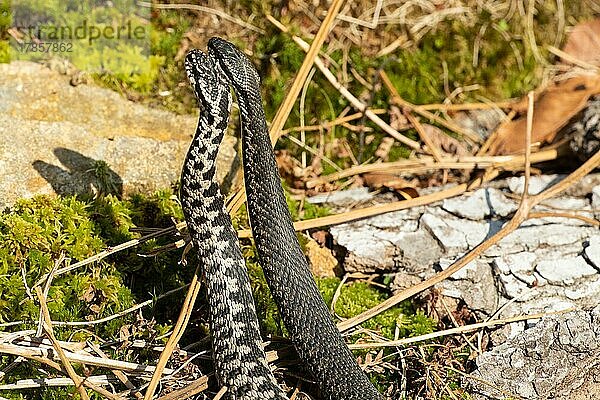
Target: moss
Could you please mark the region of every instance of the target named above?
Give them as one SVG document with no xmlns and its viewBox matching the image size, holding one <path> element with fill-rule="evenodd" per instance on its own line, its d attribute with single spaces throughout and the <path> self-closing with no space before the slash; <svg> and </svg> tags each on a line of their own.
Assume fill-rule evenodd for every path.
<svg viewBox="0 0 600 400">
<path fill-rule="evenodd" d="M 10 46 L 8 30 L 12 24 L 12 13 L 9 0 L 0 0 L 0 63 L 7 63 L 11 61 Z"/>
<path fill-rule="evenodd" d="M 404 301 L 399 305 L 388 310 L 363 323 L 364 328 L 373 330 L 390 339 L 394 339 L 397 329 L 399 337 L 410 337 L 433 332 L 436 326 L 436 322 L 426 316 L 409 301 Z M 336 302 L 335 309 L 336 314 L 343 318 L 351 318 L 383 302 L 388 296 L 384 293 L 365 282 L 356 282 L 349 285 L 344 285 Z M 324 278 L 317 281 L 319 287 L 327 304 L 331 304 L 335 292 L 340 282 L 339 278 Z"/>
<path fill-rule="evenodd" d="M 12 208 L 0 214 L 0 322 L 24 321 L 36 321 L 39 314 L 39 305 L 31 287 L 54 267 L 54 263 L 63 256 L 72 264 L 98 253 L 110 246 L 118 244 L 139 236 L 133 229 L 148 221 L 152 228 L 172 225 L 181 215 L 181 210 L 171 190 L 164 190 L 150 196 L 139 195 L 123 200 L 112 195 L 89 198 L 62 197 L 54 198 L 43 196 L 17 202 Z M 193 270 L 179 266 L 181 251 L 165 253 L 150 258 L 140 257 L 138 253 L 153 251 L 156 247 L 172 242 L 173 238 L 162 238 L 133 249 L 119 252 L 103 260 L 89 264 L 79 269 L 54 277 L 48 293 L 48 306 L 52 320 L 63 321 L 80 321 L 100 319 L 123 310 L 155 293 L 160 294 L 190 281 Z M 143 310 L 147 320 L 137 318 L 135 313 L 100 324 L 90 324 L 84 328 L 54 327 L 59 339 L 83 341 L 97 337 L 110 341 L 128 332 L 130 339 L 151 339 L 166 333 L 171 328 L 168 323 L 157 324 L 150 321 L 153 317 L 166 322 L 176 319 L 182 299 L 175 297 L 161 302 L 152 309 Z M 153 361 L 156 355 L 153 351 L 131 352 L 106 349 L 112 357 L 139 362 Z M 5 379 L 8 384 L 18 379 L 40 376 L 34 363 L 23 363 Z M 57 388 L 27 391 L 27 398 L 63 398 L 73 391 Z M 1 369 L 12 361 L 12 357 L 1 357 L 0 364 Z M 19 393 L 9 392 L 7 398 L 21 398 Z M 22 328 L 31 328 L 31 323 Z"/>
<path fill-rule="evenodd" d="M 286 187 L 284 181 L 284 190 L 286 198 L 287 205 L 291 215 L 293 221 L 306 220 L 322 217 L 330 215 L 331 211 L 329 207 L 317 204 L 309 203 L 311 202 L 305 201 L 301 202 L 292 198 L 289 192 Z"/>
<path fill-rule="evenodd" d="M 244 245 L 242 248 L 243 255 L 246 261 L 249 273 L 253 294 L 255 300 L 260 327 L 262 332 L 272 335 L 286 336 L 287 334 L 277 307 L 273 299 L 262 269 L 258 262 L 258 257 L 254 245 Z"/>
<path fill-rule="evenodd" d="M 0 250 L 0 321 L 35 320 L 39 312 L 37 301 L 30 295 L 32 286 L 44 275 L 51 271 L 55 262 L 65 256 L 73 262 L 82 260 L 99 252 L 107 245 L 99 235 L 100 231 L 93 221 L 89 206 L 72 197 L 56 199 L 41 196 L 33 199 L 19 201 L 11 211 L 0 215 L 0 242 L 3 246 Z M 109 315 L 130 306 L 133 302 L 132 294 L 123 284 L 120 274 L 113 265 L 101 262 L 65 275 L 56 276 L 50 289 L 48 306 L 52 317 L 57 320 L 82 320 L 91 315 L 94 319 Z M 115 335 L 116 330 L 104 334 Z M 102 267 L 102 274 L 97 273 Z"/>
</svg>

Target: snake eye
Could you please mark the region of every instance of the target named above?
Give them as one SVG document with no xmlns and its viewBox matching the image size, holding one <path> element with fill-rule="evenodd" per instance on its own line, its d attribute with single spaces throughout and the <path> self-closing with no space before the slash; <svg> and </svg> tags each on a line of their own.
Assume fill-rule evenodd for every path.
<svg viewBox="0 0 600 400">
<path fill-rule="evenodd" d="M 231 84 L 238 90 L 245 91 L 257 89 L 260 84 L 260 77 L 254 66 L 248 57 L 243 53 L 234 45 L 227 41 L 217 37 L 213 37 L 208 41 L 209 54 L 217 60 L 223 71 L 227 76 Z"/>
<path fill-rule="evenodd" d="M 204 107 L 213 96 L 214 85 L 210 83 L 215 77 L 214 61 L 206 54 L 199 50 L 194 49 L 187 54 L 184 62 L 186 73 L 193 89 L 198 98 Z"/>
</svg>

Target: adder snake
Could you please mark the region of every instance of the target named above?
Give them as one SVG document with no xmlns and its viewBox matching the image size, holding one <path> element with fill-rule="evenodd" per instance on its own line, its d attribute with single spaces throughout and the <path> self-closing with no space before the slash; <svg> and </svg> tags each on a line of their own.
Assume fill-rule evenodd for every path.
<svg viewBox="0 0 600 400">
<path fill-rule="evenodd" d="M 207 288 L 216 374 L 220 383 L 228 387 L 227 396 L 232 399 L 286 399 L 285 394 L 279 387 L 267 363 L 263 348 L 249 280 L 236 235 L 224 206 L 222 196 L 215 178 L 215 160 L 219 144 L 227 127 L 231 103 L 230 86 L 234 89 L 240 111 L 242 138 L 242 153 L 249 218 L 260 262 L 291 339 L 302 361 L 313 376 L 325 398 L 350 400 L 382 399 L 380 395 L 360 368 L 335 325 L 318 290 L 297 239 L 281 185 L 269 136 L 260 93 L 260 77 L 249 59 L 232 44 L 220 38 L 212 38 L 208 44 L 208 54 L 193 49 L 185 58 L 186 72 L 200 103 L 201 110 L 197 129 L 185 161 L 181 178 L 181 200 L 185 217 L 202 266 Z"/>
</svg>

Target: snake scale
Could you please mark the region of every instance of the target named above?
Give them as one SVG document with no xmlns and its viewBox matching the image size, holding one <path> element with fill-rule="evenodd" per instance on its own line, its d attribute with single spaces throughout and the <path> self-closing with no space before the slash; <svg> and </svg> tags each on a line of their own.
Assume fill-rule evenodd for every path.
<svg viewBox="0 0 600 400">
<path fill-rule="evenodd" d="M 227 127 L 231 103 L 230 85 L 234 90 L 240 111 L 242 138 L 242 154 L 249 218 L 261 266 L 290 336 L 301 359 L 318 384 L 324 398 L 344 400 L 370 400 L 382 398 L 358 365 L 332 320 L 327 307 L 320 295 L 297 239 L 281 185 L 269 136 L 260 93 L 260 77 L 249 59 L 232 44 L 220 38 L 212 38 L 208 44 L 208 54 L 193 49 L 185 58 L 186 72 L 200 104 L 200 115 L 197 129 L 185 161 L 181 178 L 181 200 L 184 213 L 202 268 L 207 288 L 216 375 L 220 383 L 228 387 L 227 395 L 231 399 L 287 399 L 268 366 L 263 348 L 249 280 L 236 235 L 224 206 L 223 198 L 215 178 L 215 160 L 219 144 Z"/>
</svg>

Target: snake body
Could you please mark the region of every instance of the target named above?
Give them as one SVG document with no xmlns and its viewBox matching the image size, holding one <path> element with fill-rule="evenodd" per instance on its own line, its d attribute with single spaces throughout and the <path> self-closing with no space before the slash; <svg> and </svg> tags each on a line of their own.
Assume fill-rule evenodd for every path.
<svg viewBox="0 0 600 400">
<path fill-rule="evenodd" d="M 290 336 L 300 357 L 317 382 L 325 399 L 364 400 L 382 399 L 380 395 L 359 367 L 335 325 L 319 292 L 298 242 L 281 185 L 269 136 L 260 93 L 260 77 L 249 59 L 232 44 L 220 38 L 213 38 L 208 43 L 209 55 L 194 50 L 186 57 L 186 69 L 203 108 L 195 137 L 187 157 L 182 176 L 182 205 L 201 259 L 204 264 L 207 283 L 213 335 L 213 351 L 219 380 L 242 398 L 265 399 L 279 398 L 284 395 L 273 387 L 274 380 L 264 360 L 256 316 L 246 273 L 233 229 L 223 207 L 222 198 L 214 181 L 214 157 L 226 123 L 229 107 L 224 79 L 233 87 L 239 105 L 242 130 L 242 153 L 249 217 L 261 266 Z M 264 387 L 273 392 L 260 391 L 257 396 L 244 394 L 247 387 Z M 211 248 L 227 249 L 217 254 L 211 254 Z M 241 371 L 250 376 L 243 378 L 237 374 Z M 225 278 L 209 275 L 225 273 Z M 243 312 L 238 310 L 239 304 L 245 304 Z M 261 384 L 250 385 L 256 378 Z M 226 355 L 218 354 L 225 349 Z M 189 182 L 183 180 L 187 174 Z"/>
<path fill-rule="evenodd" d="M 228 387 L 227 396 L 236 400 L 281 399 L 287 398 L 279 387 L 268 366 L 263 348 L 249 279 L 236 234 L 224 206 L 224 200 L 215 177 L 215 161 L 220 143 L 227 128 L 231 99 L 229 88 L 211 57 L 199 51 L 193 50 L 186 56 L 185 63 L 186 72 L 202 108 L 195 135 L 187 154 L 182 171 L 180 194 L 183 212 L 204 274 L 210 311 L 210 322 L 212 329 L 213 358 L 219 383 Z"/>
</svg>

